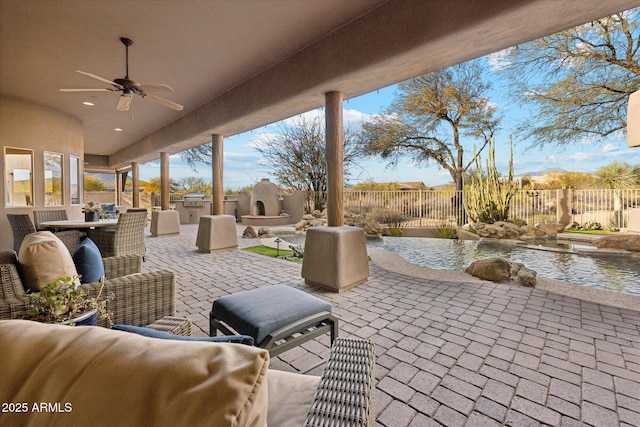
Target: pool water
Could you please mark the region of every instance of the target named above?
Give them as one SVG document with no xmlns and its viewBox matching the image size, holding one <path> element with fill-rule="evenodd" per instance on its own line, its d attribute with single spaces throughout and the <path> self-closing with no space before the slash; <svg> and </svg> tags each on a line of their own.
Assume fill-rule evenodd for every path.
<svg viewBox="0 0 640 427">
<path fill-rule="evenodd" d="M 369 246 L 382 248 L 394 252 L 410 262 L 429 268 L 458 270 L 462 271 L 474 261 L 493 256 L 503 257 L 513 262 L 523 263 L 526 267 L 536 271 L 538 276 L 596 288 L 613 290 L 631 294 L 640 295 L 640 256 L 606 252 L 586 251 L 582 253 L 572 252 L 571 245 L 560 245 L 560 251 L 534 249 L 524 246 L 485 240 L 479 241 L 451 240 L 446 239 L 397 237 L 385 237 L 377 241 L 368 242 Z"/>
<path fill-rule="evenodd" d="M 518 245 L 492 240 L 471 241 L 430 238 L 385 237 L 378 239 L 367 239 L 367 246 L 378 247 L 395 253 L 412 263 L 428 268 L 464 271 L 472 262 L 485 258 L 495 256 L 502 257 L 514 262 L 519 262 L 536 271 L 539 277 L 554 279 L 589 287 L 613 290 L 629 294 L 640 295 L 640 256 L 633 254 L 626 254 L 606 252 L 599 252 L 583 246 L 553 242 L 550 246 L 524 245 Z M 304 244 L 304 235 L 278 235 L 284 240 L 297 244 Z"/>
</svg>

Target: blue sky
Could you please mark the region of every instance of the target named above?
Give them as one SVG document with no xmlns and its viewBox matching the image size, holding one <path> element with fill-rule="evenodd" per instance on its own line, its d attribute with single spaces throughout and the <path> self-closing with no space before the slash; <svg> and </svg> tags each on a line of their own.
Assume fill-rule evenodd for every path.
<svg viewBox="0 0 640 427">
<path fill-rule="evenodd" d="M 502 118 L 501 131 L 496 134 L 496 165 L 502 173 L 508 172 L 509 148 L 509 137 L 513 134 L 514 146 L 514 167 L 516 176 L 554 169 L 582 172 L 595 172 L 598 168 L 615 160 L 624 161 L 631 164 L 640 164 L 640 148 L 628 149 L 625 135 L 619 134 L 607 138 L 577 141 L 573 144 L 561 146 L 549 145 L 539 149 L 531 149 L 527 141 L 519 140 L 514 128 L 518 120 L 527 112 L 519 109 L 507 96 L 509 88 L 496 82 L 489 100 L 495 104 Z M 266 135 L 277 133 L 280 127 L 279 122 L 224 139 L 224 188 L 239 189 L 245 186 L 254 184 L 264 178 L 270 178 L 269 169 L 262 164 L 260 155 L 253 147 Z M 450 175 L 436 164 L 414 165 L 408 159 L 394 168 L 388 168 L 385 162 L 379 159 L 368 159 L 359 162 L 361 168 L 353 171 L 351 184 L 368 180 L 379 182 L 405 182 L 420 181 L 429 186 L 437 186 L 453 182 Z M 396 85 L 344 101 L 344 123 L 355 130 L 359 130 L 361 123 L 369 117 L 384 112 L 393 100 Z M 170 177 L 175 180 L 185 177 L 199 177 L 211 182 L 211 168 L 200 164 L 194 172 L 177 154 L 170 157 Z M 160 176 L 160 169 L 158 161 L 140 165 L 140 176 L 143 181 Z M 484 58 L 488 72 L 499 57 Z M 324 112 L 319 109 L 304 114 L 324 116 Z M 464 158 L 469 159 L 473 151 L 471 147 Z"/>
</svg>

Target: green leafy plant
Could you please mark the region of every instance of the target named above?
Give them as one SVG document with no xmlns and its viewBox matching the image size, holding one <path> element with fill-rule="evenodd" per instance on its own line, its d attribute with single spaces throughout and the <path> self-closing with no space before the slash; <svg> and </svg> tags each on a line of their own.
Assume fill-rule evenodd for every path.
<svg viewBox="0 0 640 427">
<path fill-rule="evenodd" d="M 404 230 L 405 226 L 404 226 L 402 218 L 398 217 L 396 218 L 390 219 L 390 222 L 388 224 L 388 228 L 387 232 L 388 236 L 395 237 L 402 237 L 404 234 Z"/>
<path fill-rule="evenodd" d="M 386 235 L 393 237 L 402 237 L 404 233 L 404 229 L 405 227 L 403 223 L 405 219 L 401 211 L 382 208 L 384 209 L 378 209 L 375 213 L 373 216 L 372 214 L 373 220 L 387 225 Z"/>
<path fill-rule="evenodd" d="M 82 207 L 82 213 L 99 212 L 103 211 L 102 210 L 99 205 L 95 204 L 95 203 L 91 201 L 87 203 Z"/>
<path fill-rule="evenodd" d="M 439 238 L 450 239 L 455 237 L 456 233 L 455 223 L 452 224 L 449 220 L 445 219 L 441 219 L 438 224 L 438 234 Z"/>
<path fill-rule="evenodd" d="M 580 227 L 583 230 L 602 230 L 603 228 L 601 224 L 599 222 L 595 221 L 589 221 L 585 223 Z"/>
<path fill-rule="evenodd" d="M 81 276 L 59 277 L 54 281 L 42 287 L 40 291 L 31 294 L 29 300 L 30 308 L 27 312 L 26 319 L 47 323 L 59 323 L 68 321 L 92 310 L 96 310 L 98 315 L 102 319 L 106 319 L 110 327 L 113 313 L 106 307 L 111 298 L 101 298 L 104 290 L 104 276 L 100 281 L 101 285 L 97 297 L 90 297 L 86 291 L 78 288 L 77 280 Z"/>
</svg>

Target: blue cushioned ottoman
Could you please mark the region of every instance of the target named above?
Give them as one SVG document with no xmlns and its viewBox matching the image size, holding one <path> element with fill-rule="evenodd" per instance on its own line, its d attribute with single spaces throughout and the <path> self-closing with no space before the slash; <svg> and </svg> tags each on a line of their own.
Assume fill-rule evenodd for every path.
<svg viewBox="0 0 640 427">
<path fill-rule="evenodd" d="M 331 304 L 304 292 L 286 285 L 273 285 L 222 297 L 214 301 L 210 316 L 210 336 L 215 336 L 219 330 L 226 335 L 247 335 L 253 337 L 257 346 L 267 349 L 272 357 L 323 334 L 331 332 L 331 345 L 338 334 L 338 319 L 331 314 L 332 309 Z"/>
</svg>

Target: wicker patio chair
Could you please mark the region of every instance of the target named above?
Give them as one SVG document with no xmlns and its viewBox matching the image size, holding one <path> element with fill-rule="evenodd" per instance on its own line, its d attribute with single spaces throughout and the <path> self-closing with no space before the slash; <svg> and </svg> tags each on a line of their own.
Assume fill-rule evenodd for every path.
<svg viewBox="0 0 640 427">
<path fill-rule="evenodd" d="M 13 246 L 15 251 L 19 252 L 22 242 L 25 236 L 31 233 L 37 232 L 29 215 L 30 214 L 6 214 L 12 228 L 13 234 Z"/>
<path fill-rule="evenodd" d="M 140 257 L 133 255 L 106 258 L 103 258 L 106 279 L 104 292 L 115 295 L 108 306 L 113 313 L 112 322 L 137 326 L 146 326 L 163 319 L 159 324 L 168 328 L 173 325 L 167 325 L 167 316 L 175 316 L 175 276 L 172 271 L 162 270 L 141 273 L 142 265 Z M 25 291 L 17 269 L 17 254 L 13 251 L 0 251 L 0 276 L 2 280 L 0 288 L 0 319 L 19 319 L 27 313 L 29 298 Z M 100 288 L 100 283 L 96 282 L 80 285 L 92 296 L 96 296 Z M 191 331 L 178 331 L 167 329 L 172 332 L 186 335 Z M 99 319 L 97 325 L 106 326 L 105 321 Z"/>
<path fill-rule="evenodd" d="M 127 212 L 120 214 L 117 224 L 115 227 L 93 229 L 88 231 L 88 237 L 95 242 L 104 258 L 114 256 L 134 254 L 144 258 L 145 254 L 144 231 L 147 221 L 147 214 L 146 210 L 138 212 Z"/>
<path fill-rule="evenodd" d="M 50 228 L 42 225 L 43 222 L 51 221 L 68 220 L 67 210 L 33 210 L 36 231 L 52 231 L 65 245 L 69 250 L 72 255 L 80 243 L 84 233 L 79 230 L 59 230 Z"/>
</svg>

